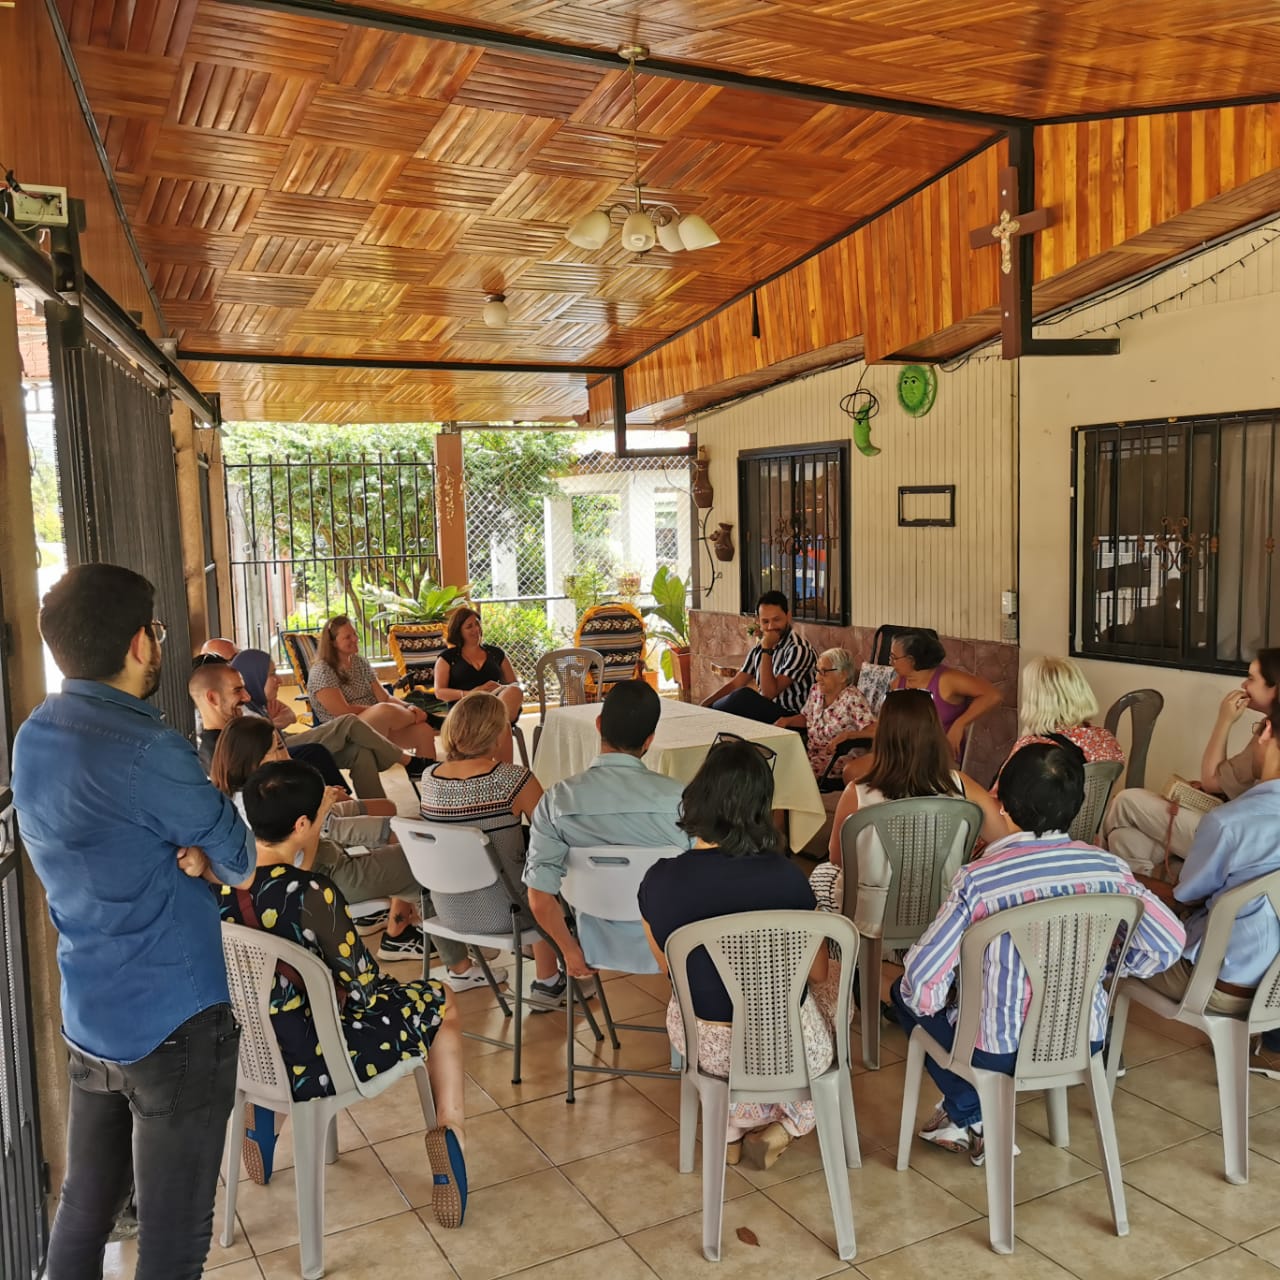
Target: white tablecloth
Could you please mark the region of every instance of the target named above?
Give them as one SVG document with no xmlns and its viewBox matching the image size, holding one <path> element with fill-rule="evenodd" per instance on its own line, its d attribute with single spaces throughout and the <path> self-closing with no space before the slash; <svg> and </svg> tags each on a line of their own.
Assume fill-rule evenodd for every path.
<svg viewBox="0 0 1280 1280">
<path fill-rule="evenodd" d="M 777 753 L 775 765 L 775 807 L 789 811 L 788 829 L 792 848 L 799 850 L 821 827 L 827 816 L 800 735 L 796 732 L 695 705 L 664 699 L 654 742 L 643 760 L 649 768 L 686 783 L 697 771 L 717 733 L 726 732 L 763 743 Z M 599 752 L 599 738 L 595 723 L 600 711 L 598 703 L 549 709 L 532 767 L 544 789 L 585 769 Z"/>
</svg>

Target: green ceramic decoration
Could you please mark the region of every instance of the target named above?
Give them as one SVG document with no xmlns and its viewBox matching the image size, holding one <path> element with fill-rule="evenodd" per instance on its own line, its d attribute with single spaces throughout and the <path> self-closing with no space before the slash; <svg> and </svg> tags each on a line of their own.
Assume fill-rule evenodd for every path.
<svg viewBox="0 0 1280 1280">
<path fill-rule="evenodd" d="M 874 457 L 882 451 L 871 442 L 870 419 L 878 413 L 879 405 L 873 393 L 860 387 L 841 399 L 840 407 L 853 421 L 852 437 L 856 448 L 865 456 Z"/>
<path fill-rule="evenodd" d="M 913 364 L 902 367 L 899 375 L 897 389 L 899 402 L 903 410 L 910 416 L 919 418 L 928 414 L 935 403 L 937 391 L 937 377 L 932 367 Z"/>
</svg>

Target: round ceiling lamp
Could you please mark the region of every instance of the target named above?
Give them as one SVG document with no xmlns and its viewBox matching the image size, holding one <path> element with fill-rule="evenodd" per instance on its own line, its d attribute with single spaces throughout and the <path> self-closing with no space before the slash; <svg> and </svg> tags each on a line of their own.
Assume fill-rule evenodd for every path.
<svg viewBox="0 0 1280 1280">
<path fill-rule="evenodd" d="M 639 119 L 636 80 L 636 64 L 647 56 L 647 48 L 638 44 L 619 48 L 619 56 L 625 59 L 629 67 L 632 116 L 633 188 L 634 198 L 632 203 L 617 202 L 603 209 L 594 209 L 580 216 L 566 232 L 567 238 L 573 245 L 590 250 L 600 249 L 607 243 L 615 220 L 621 222 L 620 239 L 623 248 L 636 253 L 646 253 L 656 245 L 671 253 L 707 248 L 720 243 L 719 237 L 705 219 L 695 214 L 683 215 L 672 205 L 660 202 L 646 203 L 642 196 L 643 186 L 639 174 Z"/>
<path fill-rule="evenodd" d="M 498 293 L 490 293 L 487 297 L 482 313 L 483 322 L 486 326 L 496 329 L 504 328 L 508 325 L 510 317 L 509 309 L 506 304 L 505 295 Z"/>
</svg>

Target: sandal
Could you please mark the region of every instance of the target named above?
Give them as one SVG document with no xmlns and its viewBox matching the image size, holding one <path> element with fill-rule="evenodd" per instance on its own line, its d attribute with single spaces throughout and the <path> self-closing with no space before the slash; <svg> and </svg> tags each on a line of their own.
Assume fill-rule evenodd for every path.
<svg viewBox="0 0 1280 1280">
<path fill-rule="evenodd" d="M 743 1148 L 743 1140 L 740 1139 L 726 1143 L 726 1165 L 731 1167 L 739 1164 L 741 1160 Z"/>
<path fill-rule="evenodd" d="M 446 1228 L 456 1228 L 462 1225 L 468 1196 L 466 1167 L 461 1148 L 455 1133 L 449 1128 L 438 1127 L 425 1133 L 425 1141 L 433 1175 L 432 1207 L 438 1224 Z"/>
</svg>

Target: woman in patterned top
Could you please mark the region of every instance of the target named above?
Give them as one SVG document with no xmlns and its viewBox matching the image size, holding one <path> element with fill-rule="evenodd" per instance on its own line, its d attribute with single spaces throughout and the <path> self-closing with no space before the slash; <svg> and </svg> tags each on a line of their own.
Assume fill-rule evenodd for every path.
<svg viewBox="0 0 1280 1280">
<path fill-rule="evenodd" d="M 1125 755 L 1116 738 L 1107 730 L 1088 723 L 1098 712 L 1097 700 L 1080 667 L 1072 660 L 1050 656 L 1033 659 L 1023 670 L 1021 681 L 1020 712 L 1020 736 L 1009 752 L 1010 757 L 1032 741 L 1053 741 L 1049 735 L 1057 734 L 1070 740 L 1083 751 L 1085 762 L 1106 761 L 1124 762 Z"/>
<path fill-rule="evenodd" d="M 323 723 L 345 714 L 354 714 L 403 749 L 427 760 L 434 758 L 434 734 L 424 711 L 389 695 L 375 675 L 369 662 L 359 654 L 359 638 L 349 617 L 340 614 L 330 619 L 321 632 L 316 656 L 308 676 L 307 691 L 318 723 Z"/>
<path fill-rule="evenodd" d="M 857 663 L 851 654 L 843 648 L 831 648 L 820 654 L 815 668 L 816 680 L 800 714 L 780 718 L 775 722 L 781 726 L 806 729 L 806 748 L 814 775 L 821 777 L 839 746 L 847 740 L 873 736 L 875 716 L 854 682 L 857 672 Z"/>
<path fill-rule="evenodd" d="M 421 815 L 426 821 L 478 827 L 486 833 L 506 883 L 459 894 L 433 893 L 434 909 L 443 924 L 459 930 L 501 934 L 511 931 L 511 897 L 523 903 L 521 923 L 533 927 L 522 877 L 527 841 L 525 823 L 542 797 L 542 788 L 529 770 L 502 758 L 504 740 L 510 756 L 510 729 L 506 706 L 491 693 L 473 690 L 456 703 L 447 716 L 439 738 L 443 761 L 429 768 L 420 779 Z M 539 940 L 532 947 L 537 972 L 530 996 L 539 1007 L 554 1008 L 562 1002 L 566 982 L 550 944 Z M 481 966 L 469 963 L 450 967 L 446 980 L 455 991 L 487 983 Z M 500 982 L 506 971 L 493 971 Z"/>
<path fill-rule="evenodd" d="M 313 866 L 331 794 L 316 770 L 293 760 L 266 764 L 249 778 L 243 791 L 245 809 L 256 839 L 257 867 L 245 887 L 216 886 L 223 920 L 271 933 L 305 947 L 323 960 L 332 973 L 342 1032 L 355 1074 L 368 1080 L 415 1055 L 426 1059 L 439 1125 L 425 1136 L 435 1182 L 433 1206 L 442 1227 L 460 1226 L 465 1208 L 466 1180 L 463 1158 L 464 1081 L 461 1033 L 451 1002 L 440 982 L 425 980 L 400 983 L 382 972 L 357 935 L 345 900 L 330 880 Z M 269 1012 L 296 1102 L 332 1095 L 335 1090 L 318 1041 L 305 990 L 296 972 L 284 963 L 278 964 Z"/>
</svg>

